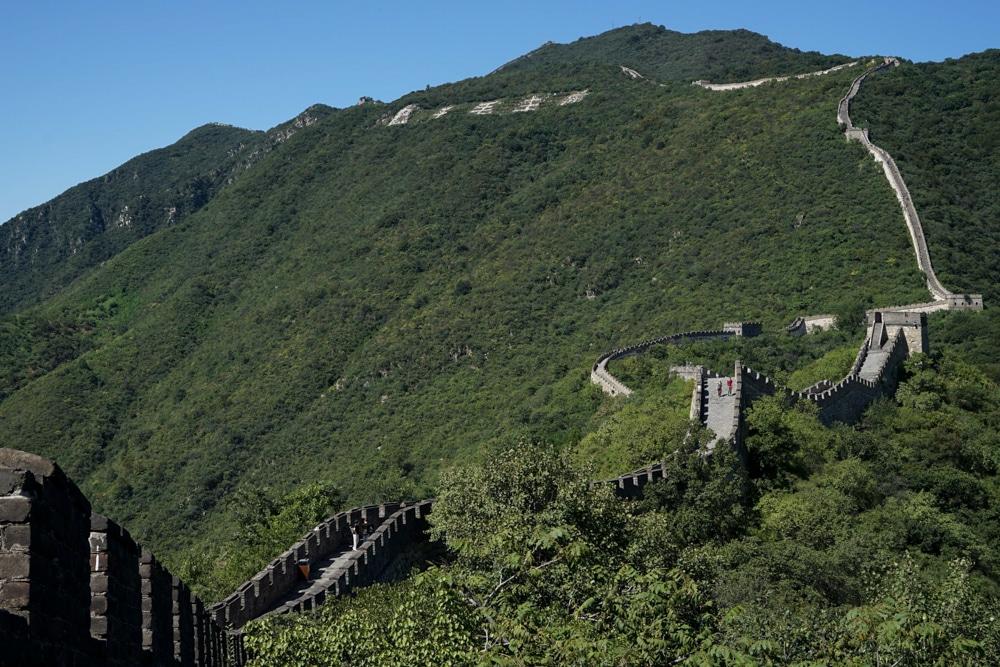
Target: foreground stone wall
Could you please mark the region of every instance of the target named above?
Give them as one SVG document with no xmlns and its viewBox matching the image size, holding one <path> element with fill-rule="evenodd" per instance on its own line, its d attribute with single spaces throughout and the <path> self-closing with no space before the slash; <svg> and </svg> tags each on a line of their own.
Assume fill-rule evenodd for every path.
<svg viewBox="0 0 1000 667">
<path fill-rule="evenodd" d="M 105 644 L 105 664 L 126 666 L 140 664 L 142 653 L 142 621 L 141 596 L 142 580 L 139 567 L 140 549 L 125 530 L 106 517 L 92 513 L 90 529 L 90 592 L 91 636 Z"/>
<path fill-rule="evenodd" d="M 12 449 L 0 449 L 0 667 L 21 666 L 243 665 L 247 659 L 238 628 L 262 614 L 313 609 L 330 596 L 339 596 L 380 579 L 387 566 L 409 545 L 426 540 L 426 520 L 434 501 L 361 507 L 337 514 L 323 522 L 220 604 L 210 609 L 178 578 L 112 520 L 92 512 L 86 498 L 55 464 L 41 457 Z M 308 577 L 307 567 L 333 552 L 352 546 L 349 526 L 363 518 L 376 528 L 356 550 L 350 551 L 329 574 L 330 586 L 278 604 Z"/>
<path fill-rule="evenodd" d="M 239 658 L 208 647 L 224 644 L 224 629 L 211 621 L 201 604 L 190 591 L 136 544 L 125 530 L 107 518 L 92 513 L 89 504 L 77 487 L 50 460 L 18 450 L 0 448 L 0 665 L 22 666 L 159 665 L 241 665 Z"/>
<path fill-rule="evenodd" d="M 0 609 L 19 618 L 21 622 L 10 620 L 22 632 L 2 639 L 2 655 L 9 664 L 40 665 L 90 665 L 98 660 L 98 645 L 91 639 L 90 552 L 90 506 L 86 499 L 55 465 L 40 457 L 16 450 L 0 449 L 0 598 Z"/>
</svg>

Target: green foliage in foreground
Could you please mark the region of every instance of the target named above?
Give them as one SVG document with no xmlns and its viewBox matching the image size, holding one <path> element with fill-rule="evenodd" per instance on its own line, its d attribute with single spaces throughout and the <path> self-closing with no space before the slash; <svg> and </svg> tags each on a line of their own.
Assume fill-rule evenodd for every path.
<svg viewBox="0 0 1000 667">
<path fill-rule="evenodd" d="M 910 359 L 897 401 L 878 404 L 858 429 L 822 427 L 808 408 L 788 408 L 775 400 L 761 400 L 751 412 L 746 468 L 729 449 L 703 458 L 701 432 L 666 458 L 667 476 L 636 503 L 615 500 L 609 487 L 588 485 L 593 468 L 573 462 L 579 457 L 552 446 L 520 444 L 501 451 L 485 465 L 456 468 L 443 475 L 431 533 L 449 546 L 454 560 L 400 584 L 376 587 L 311 614 L 255 622 L 246 637 L 256 665 L 521 665 L 530 664 L 641 665 L 658 664 L 725 665 L 829 664 L 960 665 L 988 664 L 1000 656 L 1000 482 L 1000 455 L 994 429 L 1000 414 L 1000 387 L 972 367 L 947 353 Z"/>
</svg>

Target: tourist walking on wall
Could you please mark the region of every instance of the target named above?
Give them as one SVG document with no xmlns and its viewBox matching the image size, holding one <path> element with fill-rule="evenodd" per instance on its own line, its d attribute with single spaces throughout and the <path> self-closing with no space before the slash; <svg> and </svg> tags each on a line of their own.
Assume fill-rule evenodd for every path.
<svg viewBox="0 0 1000 667">
<path fill-rule="evenodd" d="M 718 383 L 717 388 L 718 395 L 720 398 L 723 394 L 722 382 L 721 379 Z"/>
<path fill-rule="evenodd" d="M 733 395 L 733 379 L 731 378 L 727 378 L 726 382 L 728 390 L 728 395 Z"/>
</svg>

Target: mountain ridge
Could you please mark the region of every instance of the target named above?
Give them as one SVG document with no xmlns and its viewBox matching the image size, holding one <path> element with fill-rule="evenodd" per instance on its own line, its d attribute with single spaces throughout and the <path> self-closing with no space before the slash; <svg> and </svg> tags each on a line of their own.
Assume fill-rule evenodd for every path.
<svg viewBox="0 0 1000 667">
<path fill-rule="evenodd" d="M 679 77 L 661 86 L 628 78 L 609 51 L 579 63 L 539 60 L 495 74 L 405 95 L 392 104 L 444 104 L 590 86 L 591 94 L 579 104 L 508 115 L 457 114 L 410 127 L 377 128 L 386 106 L 364 105 L 337 111 L 289 137 L 189 217 L 145 235 L 34 308 L 20 310 L 0 337 L 7 367 L 17 370 L 0 401 L 0 440 L 58 459 L 100 507 L 175 562 L 222 541 L 236 491 L 261 486 L 278 495 L 304 482 L 330 479 L 354 502 L 420 495 L 448 461 L 479 457 L 505 434 L 568 442 L 581 435 L 600 414 L 602 398 L 587 382 L 590 360 L 602 350 L 655 331 L 761 316 L 772 330 L 805 310 L 832 310 L 844 301 L 902 303 L 920 300 L 923 291 L 894 196 L 863 149 L 845 145 L 829 110 L 849 79 L 841 72 L 778 89 L 779 106 L 745 108 L 741 97 L 707 98 Z M 741 67 L 744 57 L 736 41 L 716 71 Z M 178 525 L 196 526 L 204 540 L 177 539 Z M 666 39 L 659 31 L 637 30 L 638 41 Z M 814 58 L 784 54 L 804 66 Z"/>
</svg>

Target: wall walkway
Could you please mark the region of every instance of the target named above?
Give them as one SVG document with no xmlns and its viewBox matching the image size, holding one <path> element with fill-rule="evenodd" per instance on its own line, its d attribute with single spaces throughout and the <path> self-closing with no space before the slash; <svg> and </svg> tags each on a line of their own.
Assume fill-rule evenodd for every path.
<svg viewBox="0 0 1000 667">
<path fill-rule="evenodd" d="M 956 294 L 949 291 L 938 279 L 934 270 L 920 219 L 902 175 L 890 154 L 870 141 L 867 129 L 855 127 L 850 117 L 850 105 L 859 92 L 864 81 L 874 73 L 901 65 L 897 58 L 884 58 L 880 64 L 866 70 L 853 80 L 847 92 L 837 105 L 837 121 L 848 141 L 859 141 L 882 167 L 886 177 L 900 204 L 913 246 L 918 266 L 925 275 L 927 286 L 934 300 L 929 303 L 915 304 L 882 309 L 903 312 L 930 312 L 955 309 L 982 310 L 983 305 L 982 294 Z M 832 326 L 831 315 L 799 317 L 788 327 L 789 331 L 797 335 Z M 725 91 L 756 87 L 768 82 L 785 81 L 794 77 L 774 77 L 752 81 L 724 84 L 714 84 L 704 81 L 694 81 L 695 85 L 714 91 Z M 856 60 L 851 63 L 826 70 L 795 76 L 798 80 L 809 76 L 823 75 L 857 64 Z"/>
</svg>

